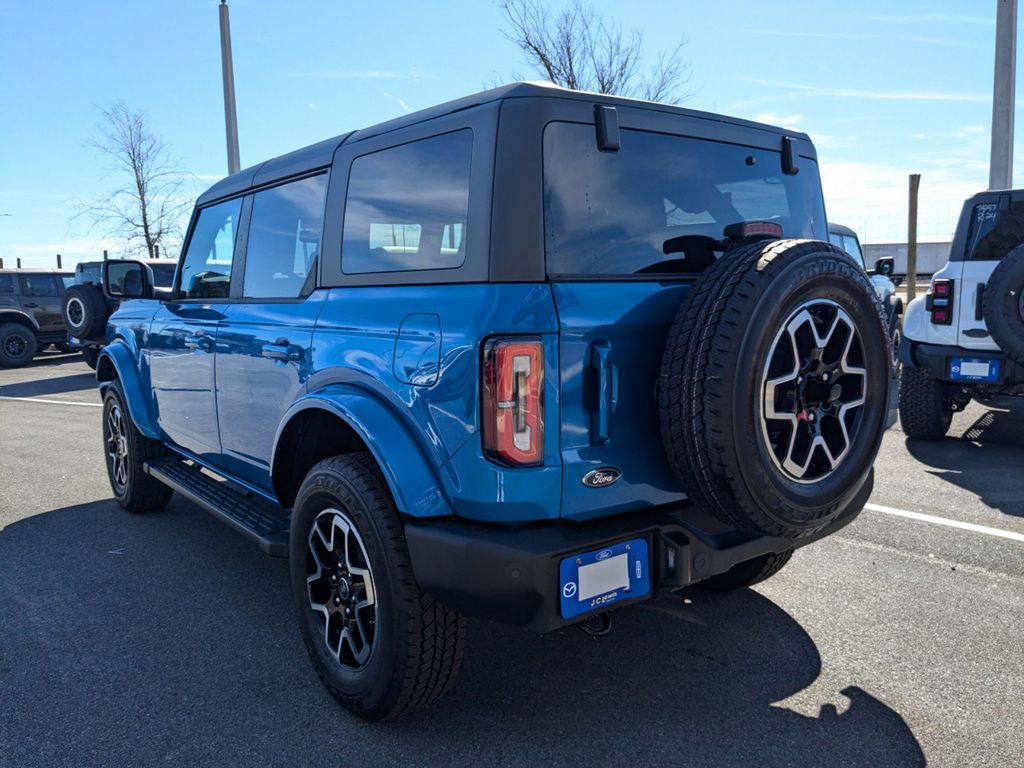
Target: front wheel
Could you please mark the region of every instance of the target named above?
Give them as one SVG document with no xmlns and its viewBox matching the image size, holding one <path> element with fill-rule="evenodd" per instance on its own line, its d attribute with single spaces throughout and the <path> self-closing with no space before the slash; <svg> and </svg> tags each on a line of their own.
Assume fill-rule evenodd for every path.
<svg viewBox="0 0 1024 768">
<path fill-rule="evenodd" d="M 31 329 L 19 323 L 7 323 L 0 326 L 0 367 L 20 367 L 29 364 L 37 352 L 39 347 L 36 337 Z"/>
<path fill-rule="evenodd" d="M 451 686 L 459 668 L 464 638 L 463 618 L 421 591 L 415 581 L 400 519 L 379 469 L 369 453 L 334 456 L 315 465 L 306 477 L 297 496 L 292 517 L 289 548 L 291 579 L 302 636 L 311 660 L 325 686 L 343 706 L 364 719 L 379 720 L 395 717 L 435 701 Z"/>
<path fill-rule="evenodd" d="M 127 408 L 125 395 L 121 383 L 115 379 L 107 388 L 104 395 L 102 432 L 108 477 L 115 499 L 123 509 L 135 513 L 160 510 L 166 505 L 172 494 L 171 489 L 145 472 L 144 464 L 166 454 L 162 444 L 141 434 L 135 425 Z"/>
</svg>

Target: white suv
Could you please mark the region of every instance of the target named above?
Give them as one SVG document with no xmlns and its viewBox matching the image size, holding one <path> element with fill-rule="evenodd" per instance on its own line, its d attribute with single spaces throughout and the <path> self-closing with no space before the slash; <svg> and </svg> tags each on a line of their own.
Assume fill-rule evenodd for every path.
<svg viewBox="0 0 1024 768">
<path fill-rule="evenodd" d="M 905 314 L 900 359 L 902 363 L 899 410 L 902 427 L 909 438 L 940 439 L 948 430 L 953 412 L 962 410 L 972 398 L 982 399 L 995 395 L 1024 395 L 1024 190 L 982 192 L 965 201 L 946 267 L 935 274 L 926 295 L 909 303 Z"/>
</svg>

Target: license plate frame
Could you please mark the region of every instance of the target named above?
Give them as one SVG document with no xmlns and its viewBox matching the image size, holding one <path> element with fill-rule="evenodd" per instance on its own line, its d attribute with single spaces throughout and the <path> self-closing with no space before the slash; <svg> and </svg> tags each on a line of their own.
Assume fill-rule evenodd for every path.
<svg viewBox="0 0 1024 768">
<path fill-rule="evenodd" d="M 604 610 L 624 601 L 649 596 L 651 592 L 649 542 L 644 538 L 635 538 L 564 557 L 559 564 L 559 593 L 561 614 L 564 619 L 570 619 L 598 610 Z"/>
<path fill-rule="evenodd" d="M 1001 371 L 1000 360 L 988 358 L 965 358 L 957 357 L 949 360 L 949 374 L 951 379 L 955 381 L 988 382 L 998 382 Z M 984 365 L 984 371 L 981 370 Z"/>
</svg>

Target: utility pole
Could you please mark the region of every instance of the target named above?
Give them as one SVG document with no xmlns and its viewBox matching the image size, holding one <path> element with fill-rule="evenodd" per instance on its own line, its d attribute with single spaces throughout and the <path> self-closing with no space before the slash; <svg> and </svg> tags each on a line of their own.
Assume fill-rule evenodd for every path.
<svg viewBox="0 0 1024 768">
<path fill-rule="evenodd" d="M 1017 0 L 997 0 L 993 92 L 993 101 L 989 189 L 1008 189 L 1012 187 L 1012 176 L 1014 132 L 1016 45 L 1017 27 Z"/>
<path fill-rule="evenodd" d="M 228 169 L 229 174 L 234 174 L 240 170 L 240 165 L 237 122 L 230 32 L 229 13 L 226 0 L 222 0 L 219 9 L 223 83 L 224 96 Z"/>
<path fill-rule="evenodd" d="M 920 181 L 920 174 L 910 174 L 909 179 L 908 235 L 907 266 L 907 302 L 913 301 L 916 296 L 917 264 L 917 235 L 918 213 L 918 196 Z"/>
</svg>

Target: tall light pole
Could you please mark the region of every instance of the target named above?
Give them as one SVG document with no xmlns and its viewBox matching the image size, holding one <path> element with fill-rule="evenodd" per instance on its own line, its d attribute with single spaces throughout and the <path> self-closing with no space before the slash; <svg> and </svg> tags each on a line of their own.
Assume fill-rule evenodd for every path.
<svg viewBox="0 0 1024 768">
<path fill-rule="evenodd" d="M 997 0 L 992 124 L 991 137 L 990 174 L 989 189 L 1009 189 L 1012 185 L 1014 125 L 1017 18 L 1017 0 Z"/>
<path fill-rule="evenodd" d="M 226 0 L 222 0 L 219 9 L 221 51 L 225 113 L 226 135 L 229 174 L 233 174 L 240 170 L 237 122 L 230 31 L 229 13 Z"/>
</svg>

